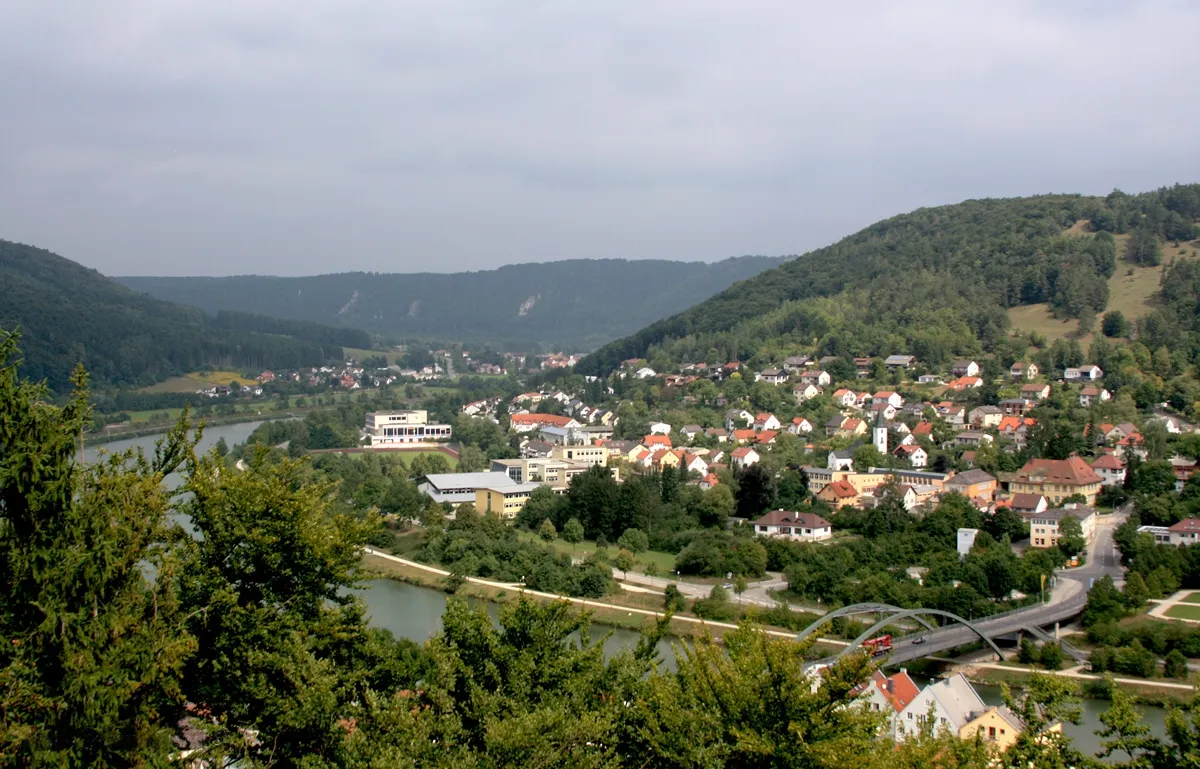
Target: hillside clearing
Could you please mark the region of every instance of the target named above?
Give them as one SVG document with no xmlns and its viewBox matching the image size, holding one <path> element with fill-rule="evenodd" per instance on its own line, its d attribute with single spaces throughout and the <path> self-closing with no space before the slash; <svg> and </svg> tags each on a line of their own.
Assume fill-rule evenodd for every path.
<svg viewBox="0 0 1200 769">
<path fill-rule="evenodd" d="M 1116 270 L 1109 280 L 1109 300 L 1105 311 L 1119 311 L 1132 320 L 1144 316 L 1154 309 L 1165 266 L 1178 259 L 1192 259 L 1198 245 L 1194 242 L 1180 244 L 1177 248 L 1171 241 L 1162 244 L 1163 266 L 1145 267 L 1134 265 L 1118 257 Z M 1078 330 L 1078 323 L 1076 319 L 1062 320 L 1054 317 L 1047 303 L 1010 307 L 1007 312 L 1013 329 L 1022 332 L 1035 332 L 1052 341 L 1074 335 Z M 1128 235 L 1115 235 L 1118 255 L 1123 254 Z M 1068 234 L 1083 234 L 1077 225 L 1068 230 Z M 1092 336 L 1081 338 L 1081 343 L 1085 349 Z"/>
<path fill-rule="evenodd" d="M 217 386 L 227 386 L 235 382 L 241 385 L 256 385 L 255 381 L 241 376 L 238 372 L 230 371 L 210 371 L 206 372 L 192 372 L 183 376 L 173 377 L 145 388 L 141 388 L 140 392 L 155 393 L 193 393 L 201 389 L 206 389 Z"/>
</svg>

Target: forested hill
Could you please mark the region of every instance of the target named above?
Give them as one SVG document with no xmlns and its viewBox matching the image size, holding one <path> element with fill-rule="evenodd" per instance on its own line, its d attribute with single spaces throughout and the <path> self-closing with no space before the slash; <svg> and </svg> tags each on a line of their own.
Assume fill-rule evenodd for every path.
<svg viewBox="0 0 1200 769">
<path fill-rule="evenodd" d="M 1184 244 L 1200 235 L 1200 186 L 1193 183 L 1133 196 L 1117 191 L 1105 197 L 1050 195 L 1024 198 L 972 200 L 954 205 L 922 209 L 881 221 L 830 246 L 813 251 L 726 290 L 708 300 L 606 346 L 581 361 L 578 372 L 603 375 L 630 358 L 647 358 L 663 367 L 682 361 L 772 360 L 801 350 L 837 355 L 880 355 L 908 352 L 933 365 L 957 356 L 976 354 L 1006 336 L 1010 324 L 1005 310 L 1016 305 L 1046 303 L 1062 318 L 1077 318 L 1086 332 L 1109 303 L 1109 278 L 1123 263 L 1152 264 L 1162 258 L 1162 242 Z M 1184 299 L 1156 311 L 1147 327 L 1168 338 L 1200 331 Z"/>
<path fill-rule="evenodd" d="M 69 388 L 69 375 L 76 363 L 82 362 L 99 384 L 142 385 L 207 366 L 243 369 L 305 366 L 343 357 L 341 346 L 369 346 L 369 336 L 362 331 L 286 322 L 254 316 L 234 315 L 211 318 L 199 310 L 156 299 L 121 286 L 97 272 L 48 251 L 0 239 L 0 330 L 21 329 L 23 357 L 22 374 L 33 379 L 44 379 L 59 393 Z"/>
<path fill-rule="evenodd" d="M 735 283 L 782 263 L 782 258 L 747 256 L 711 263 L 652 260 L 578 260 L 510 265 L 495 270 L 446 274 L 421 273 L 409 274 L 344 273 L 295 278 L 244 276 L 216 278 L 194 277 L 123 277 L 115 279 L 130 288 L 208 311 L 243 310 L 275 317 L 354 327 L 378 333 L 462 340 L 523 343 L 540 342 L 550 345 L 597 346 L 688 307 Z"/>
</svg>

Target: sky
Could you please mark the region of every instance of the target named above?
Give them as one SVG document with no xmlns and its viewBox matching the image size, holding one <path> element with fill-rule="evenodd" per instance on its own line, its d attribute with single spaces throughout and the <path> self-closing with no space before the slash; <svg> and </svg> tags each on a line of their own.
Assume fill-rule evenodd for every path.
<svg viewBox="0 0 1200 769">
<path fill-rule="evenodd" d="M 394 272 L 479 270 L 511 263 L 579 258 L 714 260 L 743 254 L 792 255 L 823 246 L 888 215 L 965 199 L 1061 192 L 1142 191 L 1177 182 L 1200 182 L 1200 49 L 1190 39 L 1200 27 L 1200 3 L 1184 0 L 1022 0 L 813 3 L 794 0 L 640 0 L 624 3 L 571 0 L 109 0 L 5 0 L 0 15 L 0 238 L 42 246 L 110 275 L 312 274 L 356 270 Z"/>
</svg>

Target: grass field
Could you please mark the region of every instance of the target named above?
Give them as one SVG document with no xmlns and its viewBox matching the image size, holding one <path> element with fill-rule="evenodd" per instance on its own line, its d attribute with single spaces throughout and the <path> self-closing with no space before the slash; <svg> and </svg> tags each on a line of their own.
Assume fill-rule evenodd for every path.
<svg viewBox="0 0 1200 769">
<path fill-rule="evenodd" d="M 1129 235 L 1116 235 L 1115 239 L 1117 244 L 1118 262 L 1113 276 L 1109 278 L 1109 302 L 1105 311 L 1118 310 L 1131 320 L 1148 314 L 1154 307 L 1164 267 L 1142 267 L 1131 264 L 1121 258 Z M 1077 332 L 1079 323 L 1074 319 L 1065 321 L 1054 318 L 1047 303 L 1009 308 L 1008 313 L 1013 329 L 1026 332 L 1034 331 L 1046 337 L 1048 341 L 1067 337 Z M 1162 245 L 1163 265 L 1169 264 L 1173 259 L 1190 259 L 1196 248 L 1193 244 L 1183 243 L 1177 249 L 1171 241 Z M 1086 349 L 1092 335 L 1080 339 L 1082 346 Z M 1078 234 L 1079 225 L 1070 229 L 1067 234 Z"/>
<path fill-rule="evenodd" d="M 408 466 L 420 455 L 429 456 L 435 455 L 440 456 L 447 461 L 451 470 L 456 470 L 458 462 L 457 458 L 447 453 L 436 451 L 410 451 L 399 449 L 390 449 L 375 451 L 332 451 L 326 453 L 341 453 L 351 458 L 360 459 L 368 454 L 399 455 Z"/>
<path fill-rule="evenodd" d="M 206 389 L 211 387 L 230 384 L 236 382 L 241 385 L 253 385 L 257 383 L 253 380 L 245 378 L 237 372 L 229 371 L 213 371 L 209 372 L 192 372 L 183 376 L 171 378 L 142 389 L 143 392 L 156 393 L 193 393 L 200 389 Z"/>
<path fill-rule="evenodd" d="M 1200 620 L 1200 605 L 1190 604 L 1177 604 L 1166 611 L 1165 615 L 1173 618 L 1193 620 Z"/>
<path fill-rule="evenodd" d="M 1200 604 L 1200 591 L 1189 593 L 1180 599 L 1180 602 L 1191 604 Z"/>
<path fill-rule="evenodd" d="M 344 354 L 349 357 L 361 362 L 367 358 L 381 355 L 385 357 L 389 364 L 395 364 L 403 354 L 399 352 L 393 351 L 370 350 L 357 348 L 343 348 Z"/>
<path fill-rule="evenodd" d="M 655 563 L 658 567 L 660 575 L 665 576 L 673 573 L 675 558 L 673 554 L 654 551 L 647 551 L 636 556 L 637 564 L 633 570 L 641 572 L 648 563 Z M 594 541 L 585 541 L 574 546 L 560 539 L 556 539 L 550 544 L 558 551 L 582 558 L 594 553 L 596 548 Z M 518 534 L 522 539 L 541 542 L 542 540 L 533 532 L 523 531 Z M 617 549 L 614 542 L 609 548 L 610 555 L 615 555 Z"/>
</svg>

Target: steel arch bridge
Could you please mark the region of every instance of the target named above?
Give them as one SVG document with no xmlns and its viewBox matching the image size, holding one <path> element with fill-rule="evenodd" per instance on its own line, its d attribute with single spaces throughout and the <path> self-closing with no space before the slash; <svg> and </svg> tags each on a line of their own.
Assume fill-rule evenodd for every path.
<svg viewBox="0 0 1200 769">
<path fill-rule="evenodd" d="M 836 618 L 850 615 L 875 612 L 880 613 L 887 612 L 891 617 L 907 611 L 891 604 L 871 602 L 852 604 L 824 614 L 797 635 L 795 641 L 802 641 Z M 921 616 L 912 617 L 929 630 L 933 631 L 937 629 Z"/>
<path fill-rule="evenodd" d="M 867 629 L 850 643 L 847 647 L 837 654 L 834 659 L 840 658 L 860 647 L 863 643 L 888 625 L 897 620 L 911 618 L 920 620 L 922 616 L 937 616 L 950 619 L 967 628 L 992 648 L 1001 661 L 1005 658 L 1002 651 L 990 636 L 977 627 L 970 621 L 958 615 L 941 610 L 920 608 L 916 609 L 903 610 L 879 621 Z"/>
</svg>

